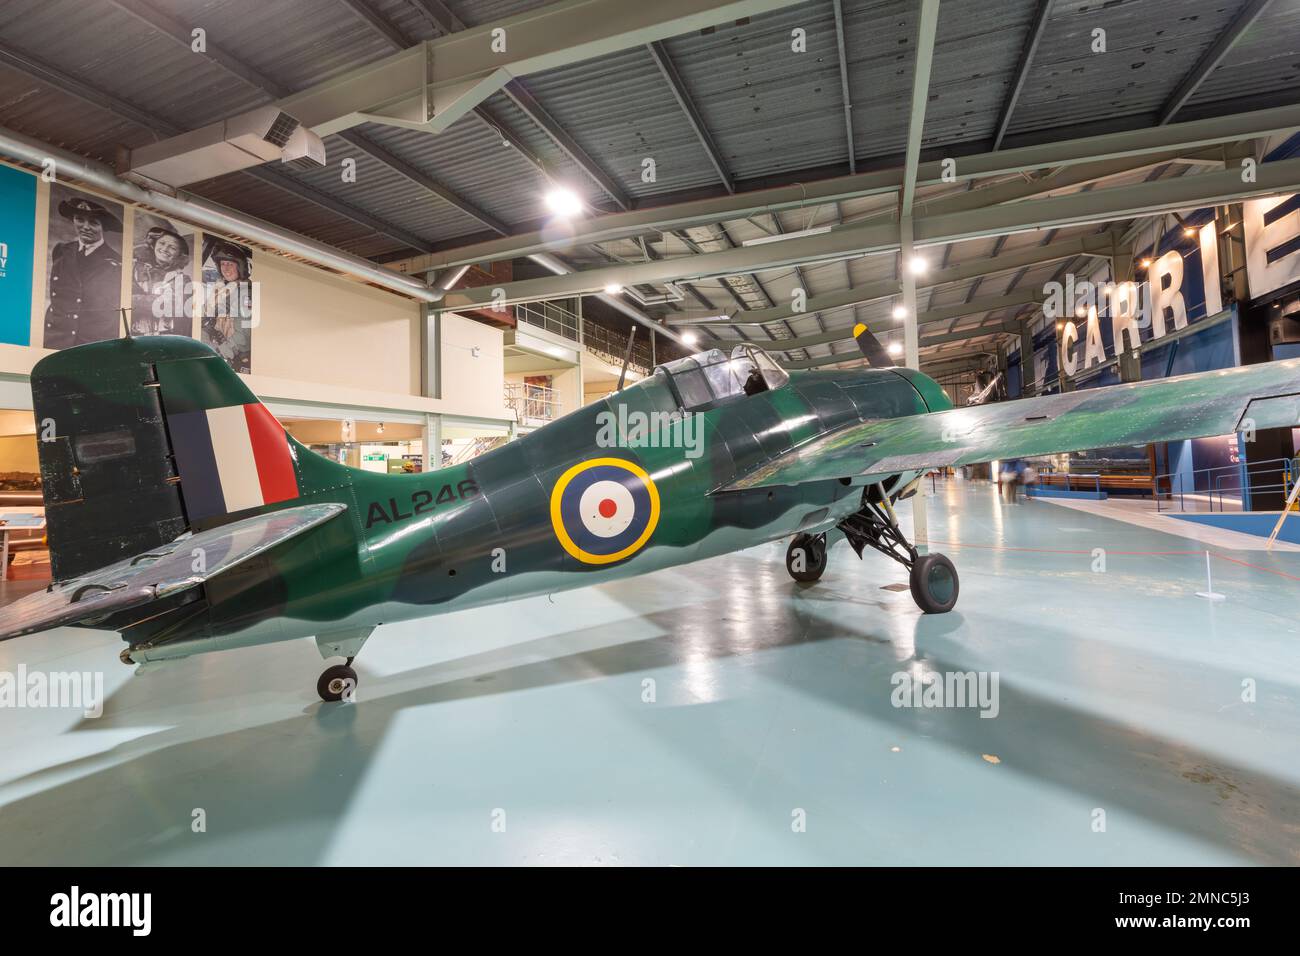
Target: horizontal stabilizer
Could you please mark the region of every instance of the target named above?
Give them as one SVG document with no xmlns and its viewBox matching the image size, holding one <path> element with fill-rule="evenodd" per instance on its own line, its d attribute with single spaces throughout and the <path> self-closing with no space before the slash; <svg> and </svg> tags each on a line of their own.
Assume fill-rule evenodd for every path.
<svg viewBox="0 0 1300 956">
<path fill-rule="evenodd" d="M 347 509 L 343 503 L 322 503 L 298 506 L 250 517 L 195 534 L 183 535 L 168 544 L 84 575 L 51 585 L 49 589 L 25 597 L 0 611 L 0 641 L 64 625 L 92 622 L 119 611 L 145 605 L 197 585 L 315 527 Z"/>
<path fill-rule="evenodd" d="M 887 419 L 851 423 L 808 441 L 718 490 L 727 491 L 845 478 L 868 482 L 905 472 L 1083 450 L 1221 435 L 1246 430 L 1296 426 L 1300 407 L 1300 358 L 1146 381 Z"/>
</svg>

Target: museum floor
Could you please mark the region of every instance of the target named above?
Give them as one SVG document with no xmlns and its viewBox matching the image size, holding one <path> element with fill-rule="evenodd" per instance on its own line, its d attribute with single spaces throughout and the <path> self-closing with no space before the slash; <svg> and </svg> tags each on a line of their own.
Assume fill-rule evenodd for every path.
<svg viewBox="0 0 1300 956">
<path fill-rule="evenodd" d="M 862 562 L 841 542 L 821 583 L 802 587 L 787 578 L 780 544 L 617 584 L 391 627 L 378 631 L 359 660 L 359 703 L 321 705 L 313 688 L 322 666 L 312 641 L 195 658 L 138 677 L 117 662 L 118 636 L 66 629 L 0 644 L 0 669 L 104 670 L 108 701 L 98 720 L 71 710 L 0 709 L 0 864 L 218 863 L 357 864 L 1203 864 L 1300 863 L 1300 554 L 1214 548 L 1214 586 L 1227 600 L 1207 602 L 1203 543 L 1050 501 L 1000 506 L 988 485 L 949 482 L 930 501 L 931 536 L 962 573 L 956 612 L 922 617 L 906 592 L 882 588 L 907 580 L 899 567 L 871 552 Z M 897 707 L 894 674 L 997 672 L 996 717 L 975 708 Z"/>
</svg>

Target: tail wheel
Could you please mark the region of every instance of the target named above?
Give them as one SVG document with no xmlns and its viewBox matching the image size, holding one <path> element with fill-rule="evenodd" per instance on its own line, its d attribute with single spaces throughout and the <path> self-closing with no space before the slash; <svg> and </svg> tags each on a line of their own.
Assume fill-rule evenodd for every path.
<svg viewBox="0 0 1300 956">
<path fill-rule="evenodd" d="M 827 551 L 825 535 L 812 535 L 800 533 L 792 539 L 787 551 L 786 560 L 787 571 L 794 580 L 805 583 L 818 581 L 824 572 L 827 562 Z"/>
<path fill-rule="evenodd" d="M 347 665 L 334 665 L 323 671 L 318 680 L 317 691 L 322 700 L 326 702 L 336 702 L 342 700 L 346 697 L 351 699 L 357 686 L 357 675 L 353 668 Z"/>
<path fill-rule="evenodd" d="M 924 613 L 946 613 L 955 606 L 959 592 L 959 579 L 953 563 L 943 554 L 935 553 L 918 557 L 913 564 L 910 577 L 910 591 L 917 605 Z"/>
</svg>

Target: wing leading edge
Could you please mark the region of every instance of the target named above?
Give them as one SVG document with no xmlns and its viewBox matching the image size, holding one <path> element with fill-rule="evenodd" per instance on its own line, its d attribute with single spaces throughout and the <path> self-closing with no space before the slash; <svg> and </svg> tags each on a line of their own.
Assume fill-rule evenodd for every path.
<svg viewBox="0 0 1300 956">
<path fill-rule="evenodd" d="M 56 583 L 47 590 L 32 594 L 6 607 L 0 615 L 0 641 L 68 624 L 88 622 L 125 609 L 141 606 L 198 585 L 330 519 L 347 509 L 345 504 L 323 503 L 298 506 L 250 517 L 190 536 L 183 536 L 158 549 L 123 560 L 83 576 Z"/>
<path fill-rule="evenodd" d="M 902 472 L 1096 448 L 1219 435 L 1249 428 L 1268 428 L 1300 424 L 1300 358 L 1115 386 L 846 425 L 799 445 L 760 468 L 718 489 L 728 491 L 845 478 L 871 481 Z"/>
</svg>

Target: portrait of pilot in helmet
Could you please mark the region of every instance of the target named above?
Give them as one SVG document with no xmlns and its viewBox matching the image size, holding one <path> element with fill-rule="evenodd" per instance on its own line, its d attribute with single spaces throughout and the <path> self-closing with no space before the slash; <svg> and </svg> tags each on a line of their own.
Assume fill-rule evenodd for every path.
<svg viewBox="0 0 1300 956">
<path fill-rule="evenodd" d="M 204 299 L 202 329 L 202 340 L 217 350 L 236 372 L 251 372 L 252 286 L 252 249 L 217 237 L 205 235 L 203 245 L 203 267 Z"/>
</svg>

